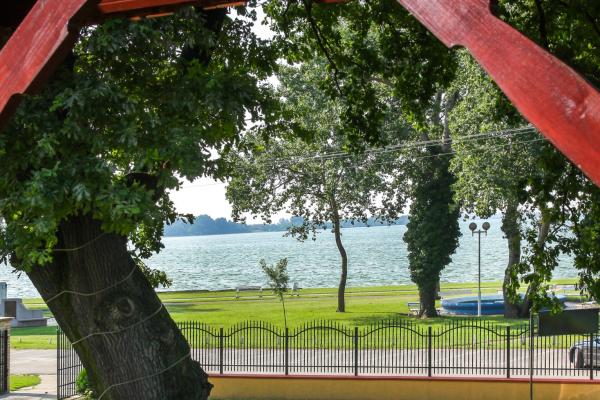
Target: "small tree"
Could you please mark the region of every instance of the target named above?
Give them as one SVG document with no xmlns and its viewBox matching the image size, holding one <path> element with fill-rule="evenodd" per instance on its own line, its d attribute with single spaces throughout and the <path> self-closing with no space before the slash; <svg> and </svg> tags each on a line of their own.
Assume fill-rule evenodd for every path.
<svg viewBox="0 0 600 400">
<path fill-rule="evenodd" d="M 287 272 L 287 267 L 288 263 L 287 258 L 282 258 L 274 265 L 268 265 L 264 259 L 261 259 L 259 263 L 269 280 L 269 285 L 274 294 L 278 297 L 282 304 L 284 316 L 284 324 L 287 329 L 287 317 L 284 296 L 288 291 L 289 276 Z"/>
<path fill-rule="evenodd" d="M 257 215 L 269 223 L 273 215 L 283 211 L 296 217 L 300 217 L 302 222 L 289 227 L 289 234 L 302 241 L 315 236 L 317 230 L 331 227 L 340 256 L 341 264 L 337 311 L 345 313 L 345 290 L 348 273 L 348 256 L 342 240 L 342 222 L 366 222 L 372 217 L 394 221 L 402 210 L 403 201 L 403 188 L 394 184 L 392 179 L 396 166 L 391 154 L 370 154 L 349 156 L 343 149 L 347 144 L 342 130 L 339 103 L 329 99 L 314 83 L 323 79 L 323 65 L 316 62 L 298 67 L 282 68 L 280 76 L 281 84 L 278 93 L 282 100 L 285 120 L 281 121 L 280 128 L 266 140 L 261 132 L 249 132 L 240 145 L 238 152 L 230 155 L 231 173 L 232 177 L 227 188 L 227 198 L 232 204 L 234 220 L 244 220 L 247 214 Z M 401 136 L 404 132 L 396 117 L 390 122 L 390 129 L 397 136 Z M 313 138 L 310 144 L 296 138 L 298 130 Z"/>
</svg>

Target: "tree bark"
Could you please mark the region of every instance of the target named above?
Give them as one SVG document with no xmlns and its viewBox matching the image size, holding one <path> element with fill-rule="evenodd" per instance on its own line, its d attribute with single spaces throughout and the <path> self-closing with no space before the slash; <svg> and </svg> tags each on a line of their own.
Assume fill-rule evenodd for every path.
<svg viewBox="0 0 600 400">
<path fill-rule="evenodd" d="M 59 242 L 55 251 L 54 261 L 49 265 L 37 267 L 26 273 L 47 303 L 54 316 L 74 347 L 88 373 L 97 396 L 104 394 L 103 399 L 154 400 L 207 399 L 212 387 L 200 365 L 190 359 L 190 347 L 164 307 L 144 275 L 136 266 L 127 249 L 127 239 L 121 236 L 103 233 L 100 222 L 88 215 L 72 217 L 60 225 L 58 233 Z M 70 291 L 93 295 L 66 293 L 62 291 Z"/>
<path fill-rule="evenodd" d="M 436 299 L 437 295 L 437 290 L 439 279 L 439 277 L 436 281 L 426 285 L 419 285 L 419 294 L 420 308 L 419 317 L 424 318 L 433 318 L 438 316 L 437 310 L 435 304 Z"/>
<path fill-rule="evenodd" d="M 538 227 L 538 236 L 537 241 L 538 251 L 543 251 L 547 238 L 549 234 L 552 223 L 545 210 L 542 210 L 541 216 L 541 220 Z M 521 306 L 520 315 L 523 318 L 529 317 L 531 306 L 532 306 L 531 293 L 539 289 L 532 284 L 527 289 L 523 303 Z M 536 272 L 534 269 L 534 273 Z"/>
<path fill-rule="evenodd" d="M 519 263 L 521 258 L 521 234 L 519 224 L 518 206 L 515 204 L 509 204 L 504 214 L 502 222 L 502 231 L 506 236 L 508 247 L 509 258 L 505 273 L 503 285 L 504 313 L 505 318 L 519 318 L 521 313 L 521 307 L 520 302 L 512 302 L 509 296 L 508 291 L 511 280 L 511 273 L 513 266 Z"/>
<path fill-rule="evenodd" d="M 332 205 L 333 213 L 333 227 L 336 244 L 341 257 L 341 272 L 340 281 L 338 289 L 338 304 L 336 312 L 345 312 L 345 291 L 347 279 L 348 267 L 348 260 L 347 253 L 343 245 L 341 238 L 341 223 L 336 203 L 333 200 Z"/>
</svg>

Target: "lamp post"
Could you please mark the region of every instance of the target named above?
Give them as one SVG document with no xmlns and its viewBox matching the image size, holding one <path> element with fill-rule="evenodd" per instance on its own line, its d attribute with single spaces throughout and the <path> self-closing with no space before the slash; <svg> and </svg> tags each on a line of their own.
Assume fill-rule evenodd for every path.
<svg viewBox="0 0 600 400">
<path fill-rule="evenodd" d="M 477 230 L 477 224 L 473 222 L 468 226 L 471 231 L 473 236 L 478 233 L 478 292 L 477 313 L 478 317 L 481 317 L 481 234 L 484 233 L 487 237 L 487 232 L 490 228 L 490 224 L 486 220 L 482 225 L 483 230 Z"/>
</svg>

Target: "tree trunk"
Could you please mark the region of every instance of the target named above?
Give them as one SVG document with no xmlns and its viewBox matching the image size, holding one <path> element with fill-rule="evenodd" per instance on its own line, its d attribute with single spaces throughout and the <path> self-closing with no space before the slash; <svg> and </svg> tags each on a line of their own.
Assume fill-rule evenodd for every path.
<svg viewBox="0 0 600 400">
<path fill-rule="evenodd" d="M 338 212 L 337 205 L 333 201 L 333 224 L 335 240 L 337 247 L 341 257 L 341 272 L 340 281 L 338 289 L 338 304 L 336 312 L 345 312 L 345 291 L 347 279 L 348 267 L 348 259 L 347 254 L 342 242 L 341 237 L 341 223 Z"/>
<path fill-rule="evenodd" d="M 545 210 L 542 210 L 541 220 L 538 227 L 538 236 L 537 241 L 538 251 L 543 251 L 547 238 L 549 234 L 552 223 Z M 530 284 L 526 292 L 524 300 L 521 306 L 520 313 L 520 317 L 523 318 L 529 317 L 530 311 L 532 306 L 531 293 L 539 289 L 533 285 L 535 284 Z M 535 269 L 533 272 L 536 273 Z"/>
<path fill-rule="evenodd" d="M 207 399 L 212 387 L 200 365 L 190 359 L 190 347 L 164 307 L 146 278 L 137 267 L 127 251 L 127 239 L 121 236 L 102 233 L 100 222 L 93 220 L 90 215 L 72 217 L 60 225 L 58 233 L 59 242 L 56 248 L 54 261 L 49 265 L 37 267 L 27 273 L 74 347 L 88 373 L 97 396 L 104 394 L 103 399 L 154 400 Z"/>
<path fill-rule="evenodd" d="M 508 244 L 508 248 L 509 258 L 505 273 L 503 285 L 504 315 L 507 318 L 519 318 L 521 313 L 521 307 L 520 302 L 512 302 L 509 296 L 508 291 L 511 280 L 512 267 L 520 262 L 521 254 L 521 236 L 519 224 L 519 218 L 518 209 L 516 204 L 509 204 L 503 217 L 502 224 L 502 230 L 506 237 Z"/>
<path fill-rule="evenodd" d="M 438 287 L 439 277 L 437 281 L 430 284 L 424 285 L 419 285 L 419 294 L 420 308 L 419 317 L 424 318 L 433 318 L 438 316 L 437 310 L 435 306 L 436 296 L 437 298 L 437 292 L 436 288 Z"/>
</svg>

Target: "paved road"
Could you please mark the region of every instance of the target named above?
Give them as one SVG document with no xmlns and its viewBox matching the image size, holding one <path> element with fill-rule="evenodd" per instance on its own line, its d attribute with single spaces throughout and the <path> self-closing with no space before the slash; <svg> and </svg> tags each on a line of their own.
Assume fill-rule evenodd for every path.
<svg viewBox="0 0 600 400">
<path fill-rule="evenodd" d="M 57 387 L 56 364 L 56 350 L 11 350 L 10 357 L 11 374 L 35 374 L 40 375 L 42 382 L 34 388 L 26 389 L 4 396 L 0 396 L 1 400 L 33 400 L 56 399 Z"/>
</svg>

